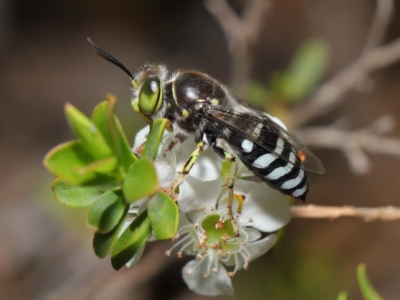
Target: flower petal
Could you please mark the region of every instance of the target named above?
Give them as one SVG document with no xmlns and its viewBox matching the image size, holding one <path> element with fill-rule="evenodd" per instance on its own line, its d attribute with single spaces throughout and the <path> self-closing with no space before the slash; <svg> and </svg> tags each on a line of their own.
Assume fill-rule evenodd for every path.
<svg viewBox="0 0 400 300">
<path fill-rule="evenodd" d="M 272 116 L 264 112 L 265 116 L 266 115 L 273 121 L 278 125 L 284 129 L 287 130 L 287 128 L 285 124 L 277 117 Z"/>
<path fill-rule="evenodd" d="M 193 177 L 187 176 L 184 181 L 180 184 L 179 189 L 179 199 L 178 204 L 181 211 L 185 213 L 196 209 L 200 209 L 204 206 L 208 208 L 213 207 L 215 208 L 216 202 L 221 191 L 222 187 L 222 182 L 220 178 L 216 179 L 217 180 L 203 182 Z"/>
<path fill-rule="evenodd" d="M 257 185 L 258 183 L 253 181 L 240 179 L 236 179 L 234 183 L 234 193 L 247 196 Z"/>
<path fill-rule="evenodd" d="M 260 240 L 250 243 L 247 245 L 247 249 L 251 252 L 250 260 L 252 261 L 264 254 L 269 250 L 275 245 L 277 241 L 277 237 L 276 234 L 271 234 L 266 237 Z"/>
<path fill-rule="evenodd" d="M 261 237 L 261 232 L 258 230 L 254 228 L 248 227 L 250 228 L 245 228 L 245 230 L 248 236 L 247 238 L 247 242 L 250 243 L 251 243 L 257 240 Z"/>
<path fill-rule="evenodd" d="M 161 186 L 161 187 L 166 189 L 171 185 L 174 180 L 176 176 L 176 171 L 171 165 L 166 162 L 157 160 L 155 163 L 155 165 L 159 182 Z"/>
<path fill-rule="evenodd" d="M 135 149 L 143 144 L 147 139 L 147 137 L 146 137 L 150 130 L 150 126 L 148 125 L 139 130 L 135 136 L 133 148 L 133 151 L 135 151 Z"/>
<path fill-rule="evenodd" d="M 277 230 L 287 224 L 291 217 L 289 200 L 278 192 L 271 189 L 265 183 L 261 182 L 248 194 L 244 202 L 242 213 L 240 217 L 240 221 L 243 224 L 247 224 L 251 218 L 252 221 L 249 226 L 256 228 L 264 232 L 272 232 Z"/>
<path fill-rule="evenodd" d="M 189 174 L 190 176 L 203 181 L 208 181 L 215 180 L 220 177 L 221 169 L 221 162 L 215 154 L 211 149 L 207 149 L 202 153 L 201 153 L 197 161 L 194 165 Z M 181 151 L 177 152 L 177 160 L 176 169 L 181 170 L 183 166 L 186 161 L 191 155 L 196 148 L 196 145 L 192 139 L 186 139 L 182 144 Z"/>
<path fill-rule="evenodd" d="M 209 296 L 228 295 L 232 296 L 234 293 L 231 280 L 226 270 L 220 262 L 218 262 L 218 271 L 215 273 L 211 273 L 208 277 L 204 277 L 204 273 L 208 273 L 208 264 L 207 258 L 203 258 L 201 261 L 197 260 L 193 260 L 186 264 L 183 269 L 182 272 L 183 279 L 189 288 L 191 290 L 201 295 Z M 211 257 L 208 259 L 212 259 Z M 190 275 L 188 274 L 193 273 Z"/>
</svg>

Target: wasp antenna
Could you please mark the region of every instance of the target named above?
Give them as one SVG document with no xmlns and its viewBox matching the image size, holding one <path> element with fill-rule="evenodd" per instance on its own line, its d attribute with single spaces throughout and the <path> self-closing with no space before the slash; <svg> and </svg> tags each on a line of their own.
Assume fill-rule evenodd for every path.
<svg viewBox="0 0 400 300">
<path fill-rule="evenodd" d="M 122 69 L 125 73 L 129 75 L 132 80 L 134 77 L 132 73 L 119 61 L 114 57 L 101 48 L 97 45 L 89 38 L 87 38 L 87 40 L 96 50 L 96 54 L 101 57 L 115 65 Z"/>
</svg>

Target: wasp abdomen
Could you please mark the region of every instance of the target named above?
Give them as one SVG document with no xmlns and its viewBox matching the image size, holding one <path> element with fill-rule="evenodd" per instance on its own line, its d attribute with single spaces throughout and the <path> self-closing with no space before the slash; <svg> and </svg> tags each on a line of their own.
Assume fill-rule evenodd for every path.
<svg viewBox="0 0 400 300">
<path fill-rule="evenodd" d="M 305 200 L 308 189 L 308 180 L 307 175 L 300 167 L 301 163 L 300 159 L 296 156 L 291 144 L 276 136 L 270 138 L 275 138 L 276 146 L 274 152 L 269 152 L 252 141 L 237 136 L 229 141 L 229 143 L 243 163 L 258 177 L 272 187 L 287 195 Z"/>
</svg>

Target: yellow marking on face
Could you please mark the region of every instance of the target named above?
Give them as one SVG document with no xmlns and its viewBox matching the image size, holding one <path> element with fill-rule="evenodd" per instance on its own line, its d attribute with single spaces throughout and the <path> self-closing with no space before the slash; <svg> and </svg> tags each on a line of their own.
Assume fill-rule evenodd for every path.
<svg viewBox="0 0 400 300">
<path fill-rule="evenodd" d="M 175 86 L 175 82 L 173 82 L 172 87 L 172 91 L 173 99 L 176 101 L 177 100 Z"/>
<path fill-rule="evenodd" d="M 138 99 L 133 99 L 135 100 L 132 100 L 131 104 L 134 110 L 134 111 L 139 112 L 140 112 L 139 106 Z"/>
</svg>

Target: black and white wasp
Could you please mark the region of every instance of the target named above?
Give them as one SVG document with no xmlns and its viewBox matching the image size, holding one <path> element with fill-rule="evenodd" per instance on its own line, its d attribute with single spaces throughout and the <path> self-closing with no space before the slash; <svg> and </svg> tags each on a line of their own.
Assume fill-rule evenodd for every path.
<svg viewBox="0 0 400 300">
<path fill-rule="evenodd" d="M 233 193 L 233 184 L 237 157 L 258 177 L 272 187 L 287 195 L 304 200 L 308 191 L 308 181 L 307 172 L 322 174 L 326 173 L 322 163 L 309 149 L 305 147 L 291 134 L 275 122 L 266 114 L 256 109 L 232 93 L 227 87 L 208 75 L 194 70 L 178 70 L 168 78 L 168 71 L 164 65 L 146 63 L 138 73 L 134 75 L 116 59 L 88 39 L 99 55 L 122 69 L 130 76 L 133 86 L 132 104 L 135 110 L 140 113 L 150 122 L 162 118 L 169 119 L 175 134 L 193 138 L 198 145 L 197 152 L 189 158 L 184 167 L 183 174 L 187 174 L 190 170 L 198 156 L 205 146 L 211 147 L 216 154 L 222 158 L 229 160 L 233 163 L 227 184 L 231 197 Z"/>
</svg>

